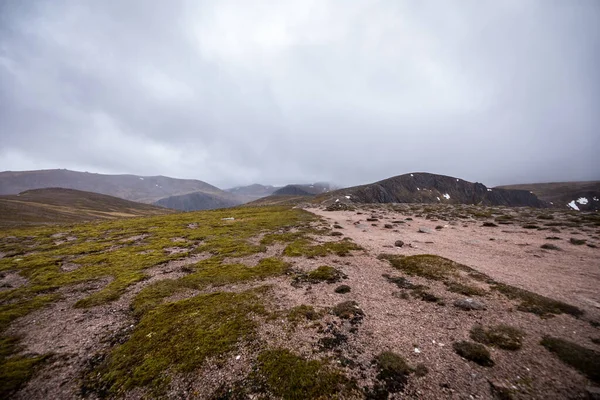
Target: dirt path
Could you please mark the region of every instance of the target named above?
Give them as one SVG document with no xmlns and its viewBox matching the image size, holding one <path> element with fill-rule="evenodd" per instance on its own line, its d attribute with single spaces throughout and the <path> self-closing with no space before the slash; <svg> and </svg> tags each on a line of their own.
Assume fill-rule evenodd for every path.
<svg viewBox="0 0 600 400">
<path fill-rule="evenodd" d="M 356 211 L 325 211 L 319 208 L 313 208 L 308 210 L 343 227 L 342 233 L 375 255 L 385 253 L 406 255 L 427 254 L 439 255 L 469 266 L 502 282 L 517 286 L 543 295 L 570 303 L 584 309 L 596 318 L 600 318 L 600 248 L 573 245 L 568 242 L 571 237 L 588 239 L 589 243 L 600 245 L 599 241 L 582 235 L 573 235 L 572 230 L 565 230 L 561 233 L 523 229 L 518 226 L 483 227 L 481 222 L 471 221 L 450 225 L 444 221 L 434 221 L 416 217 L 402 224 L 394 224 L 393 230 L 383 227 L 392 221 L 405 220 L 405 215 L 391 211 L 377 212 L 381 218 L 376 222 L 366 222 L 371 213 L 357 215 Z M 549 242 L 558 245 L 563 251 L 542 250 L 539 246 Z M 396 240 L 403 240 L 406 244 L 402 248 L 393 246 Z M 550 235 L 561 237 L 562 240 L 550 241 L 544 239 Z M 431 233 L 420 233 L 418 228 L 424 228 Z M 438 225 L 445 226 L 440 230 L 434 229 Z"/>
</svg>

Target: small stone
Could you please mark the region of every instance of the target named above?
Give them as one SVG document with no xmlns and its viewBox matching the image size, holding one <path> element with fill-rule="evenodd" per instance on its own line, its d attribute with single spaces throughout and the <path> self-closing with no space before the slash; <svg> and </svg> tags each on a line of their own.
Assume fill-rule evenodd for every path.
<svg viewBox="0 0 600 400">
<path fill-rule="evenodd" d="M 420 227 L 418 230 L 419 233 L 426 233 L 428 234 L 433 232 L 429 229 L 424 227 Z"/>
<path fill-rule="evenodd" d="M 487 308 L 485 304 L 472 298 L 466 298 L 464 299 L 457 300 L 454 302 L 454 306 L 464 310 L 484 310 Z"/>
<path fill-rule="evenodd" d="M 393 227 L 393 225 L 391 224 L 386 224 L 385 223 L 384 228 L 388 229 L 392 229 Z"/>
<path fill-rule="evenodd" d="M 405 243 L 401 240 L 396 240 L 398 241 L 395 241 L 394 245 L 397 247 L 403 247 Z"/>
</svg>

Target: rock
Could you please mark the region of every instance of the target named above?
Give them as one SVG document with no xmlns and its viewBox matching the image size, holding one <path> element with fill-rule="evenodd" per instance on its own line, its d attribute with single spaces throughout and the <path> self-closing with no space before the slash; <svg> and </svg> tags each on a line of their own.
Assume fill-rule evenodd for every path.
<svg viewBox="0 0 600 400">
<path fill-rule="evenodd" d="M 514 390 L 507 384 L 492 380 L 488 380 L 490 386 L 491 392 L 495 399 L 504 400 L 509 400 L 514 398 L 513 394 L 512 394 Z"/>
<path fill-rule="evenodd" d="M 586 388 L 586 393 L 589 400 L 600 400 L 600 387 L 593 386 L 589 386 L 587 387 Z"/>
<path fill-rule="evenodd" d="M 398 241 L 395 241 L 394 245 L 397 247 L 403 247 L 405 243 L 401 240 L 396 240 Z"/>
<path fill-rule="evenodd" d="M 433 232 L 429 229 L 424 227 L 420 227 L 418 230 L 419 233 L 426 233 L 428 234 Z"/>
<path fill-rule="evenodd" d="M 385 223 L 384 228 L 388 229 L 392 229 L 393 227 L 393 225 L 391 224 L 386 224 Z"/>
<path fill-rule="evenodd" d="M 454 302 L 454 306 L 464 310 L 484 310 L 487 308 L 485 304 L 472 298 L 466 298 L 464 299 L 457 300 Z"/>
</svg>

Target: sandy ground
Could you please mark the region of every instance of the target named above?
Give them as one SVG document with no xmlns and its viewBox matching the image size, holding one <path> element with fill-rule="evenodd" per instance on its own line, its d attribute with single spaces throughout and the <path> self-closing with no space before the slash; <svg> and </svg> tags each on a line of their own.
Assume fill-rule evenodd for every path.
<svg viewBox="0 0 600 400">
<path fill-rule="evenodd" d="M 383 226 L 392 221 L 405 220 L 406 216 L 392 211 L 377 211 L 377 215 L 382 216 L 375 226 L 365 220 L 372 215 L 367 212 L 358 216 L 355 211 L 327 211 L 317 208 L 310 211 L 325 218 L 332 224 L 336 223 L 344 228 L 342 233 L 375 255 L 383 253 L 408 255 L 431 254 L 442 256 L 471 267 L 490 276 L 499 281 L 527 289 L 540 294 L 572 304 L 584 309 L 596 318 L 600 317 L 600 241 L 590 238 L 596 235 L 583 235 L 576 229 L 568 228 L 559 233 L 523 229 L 519 226 L 503 225 L 496 227 L 483 227 L 481 221 L 461 221 L 456 225 L 450 225 L 445 221 L 433 221 L 412 216 L 413 221 L 407 221 L 403 224 L 394 224 L 394 229 L 387 229 Z M 571 237 L 588 239 L 588 243 L 595 243 L 599 248 L 572 245 L 568 242 Z M 543 250 L 539 247 L 545 243 L 551 243 L 560 247 L 562 251 Z M 402 248 L 393 246 L 396 240 L 403 240 L 406 244 Z M 545 240 L 550 236 L 557 236 L 563 240 Z M 421 227 L 428 229 L 431 233 L 419 233 Z M 439 225 L 446 226 L 440 230 L 434 230 Z"/>
</svg>

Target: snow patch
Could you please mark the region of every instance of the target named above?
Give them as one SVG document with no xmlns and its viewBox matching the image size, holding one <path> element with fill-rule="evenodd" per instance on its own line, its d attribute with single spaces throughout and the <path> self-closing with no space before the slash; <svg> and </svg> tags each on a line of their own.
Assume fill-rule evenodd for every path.
<svg viewBox="0 0 600 400">
<path fill-rule="evenodd" d="M 346 199 L 350 199 L 352 197 L 348 195 L 345 196 Z"/>
<path fill-rule="evenodd" d="M 437 199 L 438 201 L 442 201 L 441 200 L 438 196 Z"/>
<path fill-rule="evenodd" d="M 582 205 L 584 205 L 588 204 L 588 199 L 584 197 L 580 197 L 580 198 L 576 200 L 576 202 Z"/>
<path fill-rule="evenodd" d="M 143 177 L 139 177 L 140 180 L 144 180 L 144 178 Z"/>
<path fill-rule="evenodd" d="M 340 198 L 336 199 L 335 203 L 336 201 L 336 203 L 340 201 L 339 199 Z"/>
<path fill-rule="evenodd" d="M 488 188 L 487 189 L 488 192 L 492 192 L 492 189 Z"/>
<path fill-rule="evenodd" d="M 450 195 L 446 193 L 447 194 L 445 194 L 442 196 L 448 200 L 449 198 L 450 200 Z"/>
<path fill-rule="evenodd" d="M 599 199 L 597 197 L 593 197 L 594 202 L 595 201 L 599 201 Z"/>
<path fill-rule="evenodd" d="M 411 173 L 410 176 L 413 177 L 415 176 Z"/>
<path fill-rule="evenodd" d="M 456 181 L 459 182 L 459 179 L 457 177 Z"/>
<path fill-rule="evenodd" d="M 574 210 L 580 211 L 578 210 L 580 210 L 578 206 L 576 205 L 575 200 L 574 200 L 567 204 L 567 206 L 568 206 Z"/>
<path fill-rule="evenodd" d="M 420 191 L 420 188 L 417 188 L 418 191 Z"/>
</svg>

